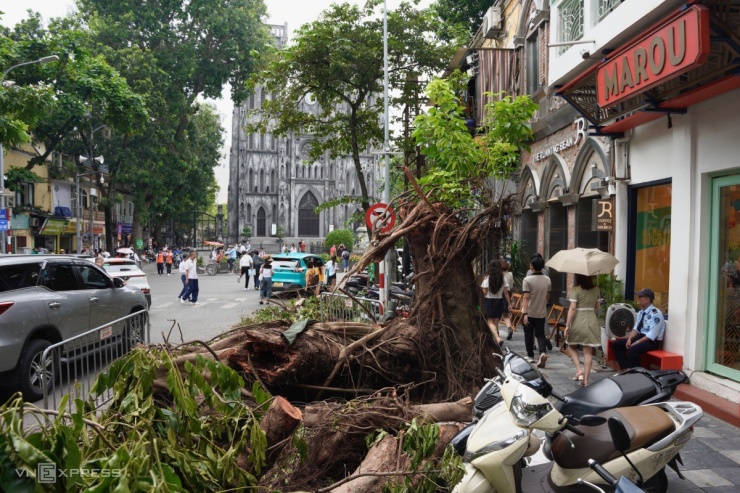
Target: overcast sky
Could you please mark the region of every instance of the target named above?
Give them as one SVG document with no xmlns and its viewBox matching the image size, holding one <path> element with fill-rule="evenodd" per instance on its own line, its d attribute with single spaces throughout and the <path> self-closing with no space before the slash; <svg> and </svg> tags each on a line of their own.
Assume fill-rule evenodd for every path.
<svg viewBox="0 0 740 493">
<path fill-rule="evenodd" d="M 268 23 L 281 25 L 287 23 L 290 33 L 305 23 L 315 21 L 322 11 L 334 3 L 342 3 L 335 0 L 264 0 L 268 11 Z M 41 13 L 44 19 L 63 16 L 75 9 L 73 0 L 0 0 L 0 11 L 6 12 L 2 18 L 2 23 L 7 26 L 13 26 L 19 21 L 27 17 L 26 11 L 30 9 Z M 226 131 L 221 163 L 215 170 L 220 190 L 217 200 L 218 203 L 225 203 L 227 199 L 228 175 L 228 155 L 231 143 L 231 120 L 233 106 L 229 98 L 229 90 L 224 90 L 225 98 L 214 102 L 222 119 L 222 125 Z M 388 7 L 391 11 L 399 4 L 401 0 L 388 0 Z M 425 7 L 431 4 L 433 0 L 421 0 L 420 6 Z M 363 5 L 365 0 L 347 0 L 351 3 Z"/>
</svg>

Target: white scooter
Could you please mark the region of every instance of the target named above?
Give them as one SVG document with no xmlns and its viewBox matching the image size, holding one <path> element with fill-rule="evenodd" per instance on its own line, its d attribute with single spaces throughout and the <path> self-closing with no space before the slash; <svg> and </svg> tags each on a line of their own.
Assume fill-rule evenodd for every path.
<svg viewBox="0 0 740 493">
<path fill-rule="evenodd" d="M 626 477 L 648 492 L 665 492 L 667 488 L 666 465 L 677 468 L 675 461 L 678 454 L 693 433 L 693 426 L 703 415 L 701 408 L 690 402 L 671 402 L 611 409 L 597 415 L 583 416 L 579 420 L 561 414 L 543 397 L 534 390 L 499 371 L 503 401 L 489 410 L 474 428 L 468 439 L 465 455 L 465 475 L 453 491 L 457 493 L 531 493 L 584 491 L 585 485 L 579 483 L 579 479 L 594 484 L 602 484 L 611 489 L 601 477 L 589 468 L 589 459 L 594 459 L 615 477 Z M 540 448 L 541 442 L 534 430 L 559 434 L 552 442 L 553 462 L 529 466 L 526 458 L 533 456 Z M 623 453 L 612 442 L 610 429 L 625 428 L 629 442 Z"/>
</svg>

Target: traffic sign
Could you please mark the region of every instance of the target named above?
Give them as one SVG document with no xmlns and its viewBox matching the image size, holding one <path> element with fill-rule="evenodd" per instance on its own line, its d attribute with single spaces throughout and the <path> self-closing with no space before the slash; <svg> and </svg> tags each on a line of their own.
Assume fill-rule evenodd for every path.
<svg viewBox="0 0 740 493">
<path fill-rule="evenodd" d="M 381 233 L 387 233 L 394 227 L 396 220 L 396 216 L 392 208 L 383 203 L 378 203 L 371 206 L 366 213 L 366 222 L 368 229 L 377 230 Z"/>
</svg>

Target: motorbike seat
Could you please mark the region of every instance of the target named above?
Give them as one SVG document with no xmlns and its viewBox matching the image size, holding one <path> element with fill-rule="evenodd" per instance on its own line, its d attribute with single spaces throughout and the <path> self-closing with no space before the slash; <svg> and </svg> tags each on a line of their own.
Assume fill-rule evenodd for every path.
<svg viewBox="0 0 740 493">
<path fill-rule="evenodd" d="M 561 414 L 579 417 L 588 414 L 597 414 L 609 409 L 633 405 L 640 403 L 656 395 L 657 391 L 656 385 L 650 377 L 640 373 L 624 374 L 600 380 L 588 386 L 579 389 L 565 396 L 565 402 L 558 402 L 556 406 Z"/>
<path fill-rule="evenodd" d="M 563 432 L 575 446 L 575 450 L 571 448 L 570 443 L 565 436 L 558 435 L 552 443 L 552 453 L 554 461 L 562 468 L 567 469 L 589 468 L 588 459 L 593 459 L 599 463 L 604 464 L 619 455 L 613 443 L 607 423 L 593 427 L 579 427 L 584 434 L 583 438 L 569 431 Z M 634 406 L 608 410 L 598 414 L 608 419 L 614 417 L 623 423 L 629 435 L 630 441 L 630 448 L 628 452 L 645 447 L 660 440 L 675 430 L 674 422 L 663 409 L 656 406 Z"/>
</svg>

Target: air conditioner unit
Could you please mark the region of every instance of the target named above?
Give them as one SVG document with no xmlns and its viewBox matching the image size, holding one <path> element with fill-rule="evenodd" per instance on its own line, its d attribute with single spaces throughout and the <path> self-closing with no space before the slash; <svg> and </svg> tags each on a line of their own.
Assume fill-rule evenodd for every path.
<svg viewBox="0 0 740 493">
<path fill-rule="evenodd" d="M 16 202 L 15 195 L 11 195 L 13 196 L 6 196 L 5 201 L 5 206 L 8 208 L 13 208 L 16 206 Z"/>
<path fill-rule="evenodd" d="M 626 337 L 628 329 L 634 327 L 636 321 L 637 315 L 634 309 L 628 304 L 616 303 L 608 307 L 605 322 L 607 334 L 609 338 L 617 338 Z"/>
<path fill-rule="evenodd" d="M 490 7 L 484 16 L 482 26 L 482 31 L 484 38 L 490 39 L 498 37 L 503 32 L 502 23 L 502 18 L 501 9 L 496 7 Z"/>
<path fill-rule="evenodd" d="M 39 227 L 40 222 L 39 219 L 40 218 L 30 218 L 29 222 L 31 227 Z"/>
</svg>

